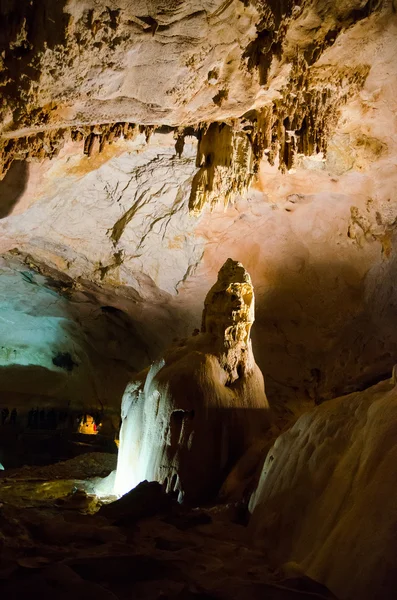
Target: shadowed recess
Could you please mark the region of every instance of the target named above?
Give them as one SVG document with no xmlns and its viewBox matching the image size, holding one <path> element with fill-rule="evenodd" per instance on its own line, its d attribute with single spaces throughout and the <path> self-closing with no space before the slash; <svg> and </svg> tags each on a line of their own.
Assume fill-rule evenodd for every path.
<svg viewBox="0 0 397 600">
<path fill-rule="evenodd" d="M 24 192 L 26 188 L 28 177 L 28 166 L 26 161 L 14 161 L 11 166 L 4 179 L 0 181 L 0 218 L 4 218 L 10 215 L 13 209 Z"/>
</svg>

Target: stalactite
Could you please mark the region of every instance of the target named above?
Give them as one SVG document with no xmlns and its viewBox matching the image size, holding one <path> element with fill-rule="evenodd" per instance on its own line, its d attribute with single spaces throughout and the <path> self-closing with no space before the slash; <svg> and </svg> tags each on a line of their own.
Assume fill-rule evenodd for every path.
<svg viewBox="0 0 397 600">
<path fill-rule="evenodd" d="M 244 193 L 248 188 L 251 182 L 253 174 L 253 159 L 252 148 L 248 136 L 244 132 L 239 130 L 238 124 L 214 123 L 207 128 L 200 130 L 196 164 L 199 169 L 193 180 L 189 204 L 189 208 L 192 213 L 199 214 L 206 203 L 213 207 L 221 199 L 225 205 L 238 194 Z"/>
<path fill-rule="evenodd" d="M 326 153 L 328 140 L 337 122 L 340 109 L 352 95 L 362 88 L 369 70 L 365 64 L 355 68 L 331 69 L 325 74 L 309 68 L 303 57 L 295 65 L 288 83 L 284 88 L 280 99 L 265 107 L 256 111 L 251 111 L 240 120 L 235 120 L 229 124 L 225 123 L 214 123 L 201 127 L 198 136 L 199 140 L 196 165 L 199 169 L 193 180 L 189 204 L 190 211 L 198 215 L 206 204 L 212 207 L 219 201 L 227 205 L 236 195 L 246 193 L 265 154 L 270 164 L 274 165 L 278 158 L 278 168 L 284 173 L 292 168 L 300 155 L 308 156 L 319 153 Z"/>
<path fill-rule="evenodd" d="M 128 141 L 133 141 L 141 131 L 145 136 L 147 144 L 155 128 L 151 126 L 138 126 L 134 123 L 124 122 L 110 124 L 62 128 L 34 133 L 16 138 L 6 138 L 0 139 L 0 180 L 4 177 L 14 160 L 42 160 L 46 158 L 53 159 L 69 139 L 78 143 L 84 141 L 83 152 L 89 157 L 103 151 L 106 145 L 113 143 L 122 137 Z"/>
</svg>

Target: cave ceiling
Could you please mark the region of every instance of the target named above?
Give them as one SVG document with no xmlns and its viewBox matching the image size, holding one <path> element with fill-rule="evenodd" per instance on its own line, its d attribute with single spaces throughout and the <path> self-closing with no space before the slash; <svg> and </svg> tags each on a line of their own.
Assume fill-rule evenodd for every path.
<svg viewBox="0 0 397 600">
<path fill-rule="evenodd" d="M 9 0 L 0 4 L 0 245 L 4 298 L 12 280 L 17 297 L 26 298 L 4 312 L 0 328 L 21 321 L 14 315 L 30 312 L 38 331 L 48 293 L 55 300 L 48 319 L 65 318 L 61 353 L 77 351 L 74 363 L 102 365 L 107 357 L 113 373 L 145 367 L 175 337 L 188 335 L 199 323 L 202 301 L 219 268 L 229 256 L 242 262 L 251 274 L 257 297 L 257 316 L 253 334 L 254 352 L 265 377 L 269 398 L 303 396 L 315 402 L 367 385 L 388 373 L 396 360 L 397 340 L 394 324 L 397 296 L 393 283 L 396 279 L 397 175 L 397 20 L 393 1 L 349 0 L 337 1 L 190 0 L 21 2 Z M 119 396 L 125 377 L 104 387 L 101 374 L 99 384 L 92 375 L 76 380 L 82 395 Z M 37 356 L 59 352 L 49 339 L 40 342 Z M 53 363 L 36 357 L 35 361 L 59 374 Z"/>
<path fill-rule="evenodd" d="M 272 163 L 277 155 L 281 168 L 291 167 L 295 152 L 309 154 L 326 150 L 329 129 L 334 124 L 338 109 L 353 94 L 362 88 L 371 66 L 363 56 L 345 54 L 343 63 L 337 52 L 328 56 L 327 49 L 340 46 L 342 36 L 379 9 L 383 2 L 356 0 L 332 3 L 321 1 L 250 1 L 108 2 L 70 2 L 6 2 L 2 10 L 1 69 L 2 103 L 0 113 L 4 172 L 14 157 L 55 155 L 66 139 L 84 139 L 84 150 L 89 156 L 120 136 L 130 140 L 143 130 L 147 138 L 159 125 L 173 128 L 181 146 L 185 134 L 193 131 L 200 141 L 198 162 L 208 155 L 208 146 L 214 147 L 214 138 L 221 137 L 212 164 L 224 166 L 231 151 L 253 154 L 246 166 L 247 177 L 266 151 Z M 221 135 L 214 127 L 206 137 L 209 125 L 216 122 L 228 129 Z"/>
</svg>

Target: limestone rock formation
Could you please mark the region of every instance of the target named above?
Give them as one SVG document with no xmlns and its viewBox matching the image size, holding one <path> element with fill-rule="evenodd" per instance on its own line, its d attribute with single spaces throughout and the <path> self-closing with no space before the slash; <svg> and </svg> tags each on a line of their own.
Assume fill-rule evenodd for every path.
<svg viewBox="0 0 397 600">
<path fill-rule="evenodd" d="M 0 42 L 0 85 L 3 91 L 0 109 L 0 176 L 6 173 L 13 160 L 38 159 L 55 156 L 67 140 L 84 140 L 84 152 L 90 157 L 120 137 L 131 139 L 140 131 L 148 138 L 155 129 L 162 126 L 174 128 L 179 153 L 185 136 L 194 133 L 200 140 L 210 126 L 215 134 L 228 127 L 225 157 L 224 132 L 214 145 L 210 165 L 200 164 L 191 198 L 194 210 L 199 210 L 206 201 L 213 203 L 216 192 L 228 200 L 247 188 L 265 151 L 271 163 L 276 161 L 282 170 L 291 169 L 300 154 L 308 155 L 326 151 L 329 135 L 337 121 L 340 109 L 351 96 L 361 90 L 369 71 L 369 65 L 361 60 L 341 66 L 321 59 L 345 31 L 362 21 L 391 8 L 385 0 L 363 3 L 359 0 L 349 0 L 331 5 L 312 0 L 281 3 L 233 0 L 229 2 L 185 0 L 181 2 L 114 0 L 109 2 L 66 0 L 54 6 L 50 0 L 19 3 L 13 0 L 1 7 L 0 14 L 4 27 Z M 244 169 L 235 166 L 236 159 Z"/>
<path fill-rule="evenodd" d="M 395 380 L 391 379 L 382 382 L 371 388 L 330 401 L 300 417 L 294 426 L 277 440 L 267 455 L 258 488 L 251 502 L 252 518 L 250 523 L 251 533 L 278 563 L 293 561 L 310 576 L 325 584 L 340 598 L 369 600 L 375 598 L 391 598 L 395 595 L 397 566 L 395 550 L 395 535 L 397 524 L 397 508 L 395 490 L 397 471 L 397 389 Z"/>
<path fill-rule="evenodd" d="M 139 354 L 143 338 L 146 357 L 133 365 L 138 370 L 161 355 L 174 337 L 185 337 L 199 320 L 203 299 L 221 264 L 238 248 L 240 258 L 256 282 L 257 317 L 253 338 L 255 357 L 266 378 L 268 397 L 273 399 L 319 402 L 366 386 L 387 376 L 395 361 L 397 337 L 394 326 L 396 255 L 396 156 L 397 68 L 395 58 L 397 19 L 390 2 L 299 3 L 281 3 L 280 12 L 291 11 L 288 18 L 272 17 L 280 3 L 209 3 L 226 9 L 215 16 L 224 28 L 243 27 L 248 37 L 234 35 L 249 52 L 238 66 L 217 43 L 221 38 L 213 32 L 211 20 L 206 41 L 214 49 L 206 54 L 195 39 L 206 16 L 186 17 L 194 3 L 186 0 L 176 19 L 162 15 L 182 30 L 183 44 L 176 44 L 155 11 L 160 3 L 124 3 L 115 31 L 107 9 L 72 3 L 54 15 L 51 2 L 33 2 L 29 11 L 47 11 L 47 27 L 53 28 L 63 14 L 93 9 L 93 35 L 83 29 L 91 27 L 88 13 L 73 22 L 66 46 L 47 39 L 47 49 L 34 37 L 49 34 L 45 27 L 22 26 L 25 3 L 8 2 L 3 9 L 14 13 L 3 29 L 7 85 L 2 87 L 9 117 L 1 134 L 10 167 L 12 148 L 21 150 L 0 184 L 0 253 L 17 250 L 76 282 L 100 290 L 109 305 L 128 314 L 136 333 L 135 350 Z M 96 68 L 120 77 L 135 76 L 134 97 L 146 93 L 159 105 L 166 106 L 160 87 L 146 83 L 146 73 L 165 70 L 160 80 L 169 82 L 179 112 L 166 123 L 155 118 L 155 109 L 142 100 L 143 119 L 128 95 L 131 114 L 102 120 L 101 110 L 127 102 L 116 95 L 96 104 L 88 94 L 90 86 L 110 84 L 112 78 L 94 79 L 87 65 L 97 61 Z M 134 5 L 160 23 L 155 33 L 147 23 L 137 37 L 116 35 L 128 22 Z M 66 121 L 66 110 L 50 110 L 53 92 L 55 105 L 77 102 L 87 93 L 86 106 L 99 108 L 91 122 L 82 109 L 78 120 Z M 123 70 L 114 53 L 108 53 L 102 35 L 120 43 L 120 56 L 126 57 L 132 43 L 137 61 Z M 202 71 L 189 66 L 177 77 L 180 48 L 204 62 Z M 71 64 L 61 61 L 66 76 L 56 80 L 61 89 L 68 80 L 67 91 L 59 95 L 50 71 L 70 52 Z M 201 93 L 184 103 L 194 73 L 200 80 L 207 100 L 201 105 Z M 229 95 L 216 105 L 211 99 L 228 83 Z M 153 47 L 160 46 L 164 62 L 150 63 Z M 15 96 L 16 81 L 24 81 L 22 93 Z M 174 4 L 161 4 L 165 12 L 174 10 Z M 33 84 L 33 69 L 41 84 Z M 79 37 L 80 59 L 74 45 Z M 103 43 L 101 54 L 94 44 Z"/>
<path fill-rule="evenodd" d="M 0 468 L 64 458 L 87 447 L 117 451 L 114 441 L 123 393 L 121 442 L 116 489 L 121 494 L 145 478 L 160 481 L 168 492 L 195 503 L 215 496 L 230 503 L 225 513 L 241 516 L 240 508 L 256 486 L 266 453 L 283 431 L 269 454 L 255 498 L 251 530 L 239 528 L 265 547 L 254 559 L 244 546 L 225 546 L 225 567 L 216 567 L 221 537 L 210 541 L 213 554 L 205 567 L 189 547 L 181 560 L 191 582 L 201 581 L 202 587 L 181 588 L 173 578 L 161 592 L 170 598 L 210 594 L 231 599 L 285 595 L 282 584 L 270 591 L 263 568 L 272 558 L 276 580 L 284 580 L 277 568 L 286 561 L 285 574 L 303 571 L 329 585 L 343 600 L 395 597 L 393 538 L 397 521 L 393 490 L 396 389 L 389 382 L 361 392 L 389 376 L 397 357 L 397 198 L 397 0 L 36 0 L 4 0 L 0 4 Z M 16 548 L 23 565 L 38 566 L 44 557 L 30 557 L 41 517 L 29 534 L 15 535 L 6 518 L 0 533 L 0 589 L 7 570 L 9 548 Z M 86 414 L 103 425 L 92 443 L 73 433 L 77 421 Z M 156 518 L 150 538 L 140 537 L 161 553 L 176 547 L 160 537 L 167 524 Z M 130 597 L 130 547 L 119 547 L 125 533 L 111 534 L 122 556 L 125 551 L 126 597 Z M 87 488 L 102 497 L 115 482 L 116 471 L 109 478 L 92 481 Z M 100 558 L 77 563 L 98 574 L 98 564 L 118 564 L 102 551 Z M 255 282 L 255 329 L 253 288 L 246 270 L 226 257 L 237 255 Z M 0 493 L 16 497 L 20 488 L 5 481 Z M 262 370 L 273 411 L 269 428 Z M 229 576 L 241 557 L 244 579 Z M 156 588 L 136 590 L 138 597 L 158 595 Z M 322 595 L 321 586 L 309 585 L 308 594 Z M 30 579 L 22 577 L 20 591 L 31 588 Z M 30 485 L 38 496 L 48 483 Z M 75 495 L 75 508 L 88 498 Z M 66 521 L 59 533 L 69 539 Z M 296 595 L 305 592 L 298 577 Z M 116 593 L 120 577 L 113 568 Z M 192 538 L 201 550 L 202 537 Z M 62 487 L 69 494 L 73 481 Z"/>
<path fill-rule="evenodd" d="M 214 495 L 230 469 L 243 453 L 266 430 L 268 402 L 265 395 L 263 377 L 254 359 L 249 333 L 254 319 L 254 294 L 250 276 L 240 263 L 228 259 L 219 272 L 218 280 L 206 296 L 201 331 L 171 348 L 162 359 L 143 372 L 128 385 L 122 401 L 122 422 L 115 490 L 116 494 L 123 494 L 144 479 L 160 481 L 168 491 L 177 493 L 188 501 L 206 499 Z"/>
</svg>

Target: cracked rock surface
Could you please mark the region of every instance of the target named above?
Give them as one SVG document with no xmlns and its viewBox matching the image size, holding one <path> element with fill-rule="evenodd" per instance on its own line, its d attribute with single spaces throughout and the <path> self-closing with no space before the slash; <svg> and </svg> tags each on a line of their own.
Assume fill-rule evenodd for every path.
<svg viewBox="0 0 397 600">
<path fill-rule="evenodd" d="M 185 337 L 199 326 L 203 300 L 222 263 L 229 257 L 242 261 L 251 274 L 256 291 L 257 317 L 253 343 L 256 359 L 265 376 L 268 395 L 272 403 L 315 403 L 368 385 L 388 375 L 395 361 L 397 342 L 394 324 L 396 256 L 396 77 L 395 45 L 397 26 L 392 2 L 299 3 L 213 2 L 198 6 L 192 2 L 112 3 L 106 7 L 90 3 L 8 3 L 1 8 L 7 26 L 1 33 L 3 178 L 0 184 L 0 248 L 6 268 L 43 274 L 68 289 L 67 298 L 93 316 L 81 332 L 74 315 L 63 352 L 90 347 L 90 365 L 108 355 L 124 373 L 117 384 L 96 385 L 97 392 L 81 393 L 79 402 L 89 403 L 100 394 L 103 405 L 119 406 L 124 382 L 160 355 L 177 338 Z M 31 327 L 40 332 L 41 303 L 30 307 Z M 47 344 L 44 363 L 60 377 L 52 362 L 54 348 Z M 20 351 L 19 344 L 11 341 L 5 352 Z M 30 285 L 17 274 L 18 285 Z M 112 378 L 113 366 L 103 370 Z"/>
</svg>

